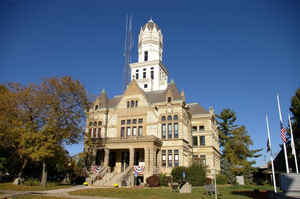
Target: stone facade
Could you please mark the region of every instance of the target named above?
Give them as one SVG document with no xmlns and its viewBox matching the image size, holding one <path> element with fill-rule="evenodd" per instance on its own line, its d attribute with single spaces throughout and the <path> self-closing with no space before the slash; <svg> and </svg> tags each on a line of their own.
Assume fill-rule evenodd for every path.
<svg viewBox="0 0 300 199">
<path fill-rule="evenodd" d="M 139 62 L 131 64 L 132 80 L 123 94 L 109 99 L 105 91 L 102 91 L 91 107 L 87 112 L 86 133 L 86 138 L 90 137 L 95 144 L 93 148 L 88 149 L 86 145 L 85 150 L 92 151 L 95 157 L 94 164 L 109 167 L 117 173 L 124 171 L 128 167 L 132 167 L 138 165 L 144 168 L 143 177 L 145 178 L 152 175 L 161 173 L 170 174 L 173 167 L 180 166 L 190 166 L 193 161 L 198 161 L 206 166 L 209 172 L 207 176 L 212 176 L 211 170 L 220 171 L 220 157 L 217 131 L 216 126 L 215 115 L 213 109 L 206 110 L 197 103 L 186 104 L 184 93 L 179 91 L 174 82 L 167 83 L 168 73 L 165 67 L 162 63 L 162 35 L 161 31 L 151 19 L 141 30 L 139 38 Z M 143 87 L 146 82 L 153 82 L 151 86 Z M 150 52 L 145 54 L 145 50 Z"/>
</svg>

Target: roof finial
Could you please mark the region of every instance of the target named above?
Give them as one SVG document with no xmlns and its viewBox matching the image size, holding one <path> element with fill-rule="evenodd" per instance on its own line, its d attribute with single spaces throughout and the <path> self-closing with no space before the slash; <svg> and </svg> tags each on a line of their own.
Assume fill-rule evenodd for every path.
<svg viewBox="0 0 300 199">
<path fill-rule="evenodd" d="M 170 84 L 175 84 L 175 82 L 173 78 L 172 78 L 170 82 Z"/>
<path fill-rule="evenodd" d="M 101 92 L 102 93 L 106 93 L 105 88 L 103 88 Z"/>
<path fill-rule="evenodd" d="M 151 15 L 149 22 L 153 22 L 152 17 Z"/>
</svg>

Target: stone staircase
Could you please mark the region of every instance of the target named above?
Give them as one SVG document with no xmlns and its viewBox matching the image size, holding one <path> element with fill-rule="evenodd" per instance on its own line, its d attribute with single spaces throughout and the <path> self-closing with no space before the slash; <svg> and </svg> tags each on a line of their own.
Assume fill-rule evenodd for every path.
<svg viewBox="0 0 300 199">
<path fill-rule="evenodd" d="M 101 180 L 97 180 L 93 185 L 100 186 L 104 186 L 111 187 L 117 184 L 120 186 L 128 186 L 132 184 L 133 184 L 132 176 L 132 172 L 133 168 L 131 167 L 127 167 L 124 172 L 118 173 L 116 171 L 112 172 L 106 172 L 106 173 L 102 178 Z"/>
</svg>

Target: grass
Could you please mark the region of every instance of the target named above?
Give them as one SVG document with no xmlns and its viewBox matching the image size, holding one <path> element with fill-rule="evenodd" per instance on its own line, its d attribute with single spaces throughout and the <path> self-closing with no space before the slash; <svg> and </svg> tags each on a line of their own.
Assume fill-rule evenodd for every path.
<svg viewBox="0 0 300 199">
<path fill-rule="evenodd" d="M 59 197 L 48 196 L 34 195 L 27 195 L 23 196 L 19 196 L 14 199 L 67 199 L 69 198 Z"/>
<path fill-rule="evenodd" d="M 41 187 L 43 186 L 37 185 L 33 186 L 25 185 L 15 185 L 11 183 L 0 183 L 0 190 L 5 190 L 22 191 L 34 191 L 49 190 L 65 188 L 68 188 L 72 186 L 70 185 L 61 185 L 54 183 L 47 183 L 47 184 L 46 188 Z"/>
<path fill-rule="evenodd" d="M 213 198 L 207 196 L 204 187 L 194 187 L 191 194 L 182 194 L 174 192 L 171 192 L 169 188 L 165 187 L 158 188 L 110 188 L 88 189 L 71 192 L 70 194 L 77 195 L 97 196 L 108 197 L 112 197 L 128 199 L 178 199 L 202 199 Z M 224 186 L 218 186 L 218 190 L 222 193 L 224 199 L 242 199 L 261 198 L 259 197 L 265 198 L 263 191 L 272 190 L 272 186 L 232 186 L 226 185 Z M 262 192 L 253 191 L 256 189 L 262 190 Z"/>
</svg>

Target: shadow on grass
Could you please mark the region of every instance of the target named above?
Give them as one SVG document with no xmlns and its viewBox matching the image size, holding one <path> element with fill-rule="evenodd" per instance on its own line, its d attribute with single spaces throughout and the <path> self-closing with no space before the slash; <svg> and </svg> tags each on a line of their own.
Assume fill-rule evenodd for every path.
<svg viewBox="0 0 300 199">
<path fill-rule="evenodd" d="M 260 190 L 262 191 L 255 189 L 254 190 L 250 190 L 236 191 L 232 191 L 231 194 L 236 195 L 247 196 L 248 198 L 259 199 L 268 199 L 268 191 Z"/>
</svg>

